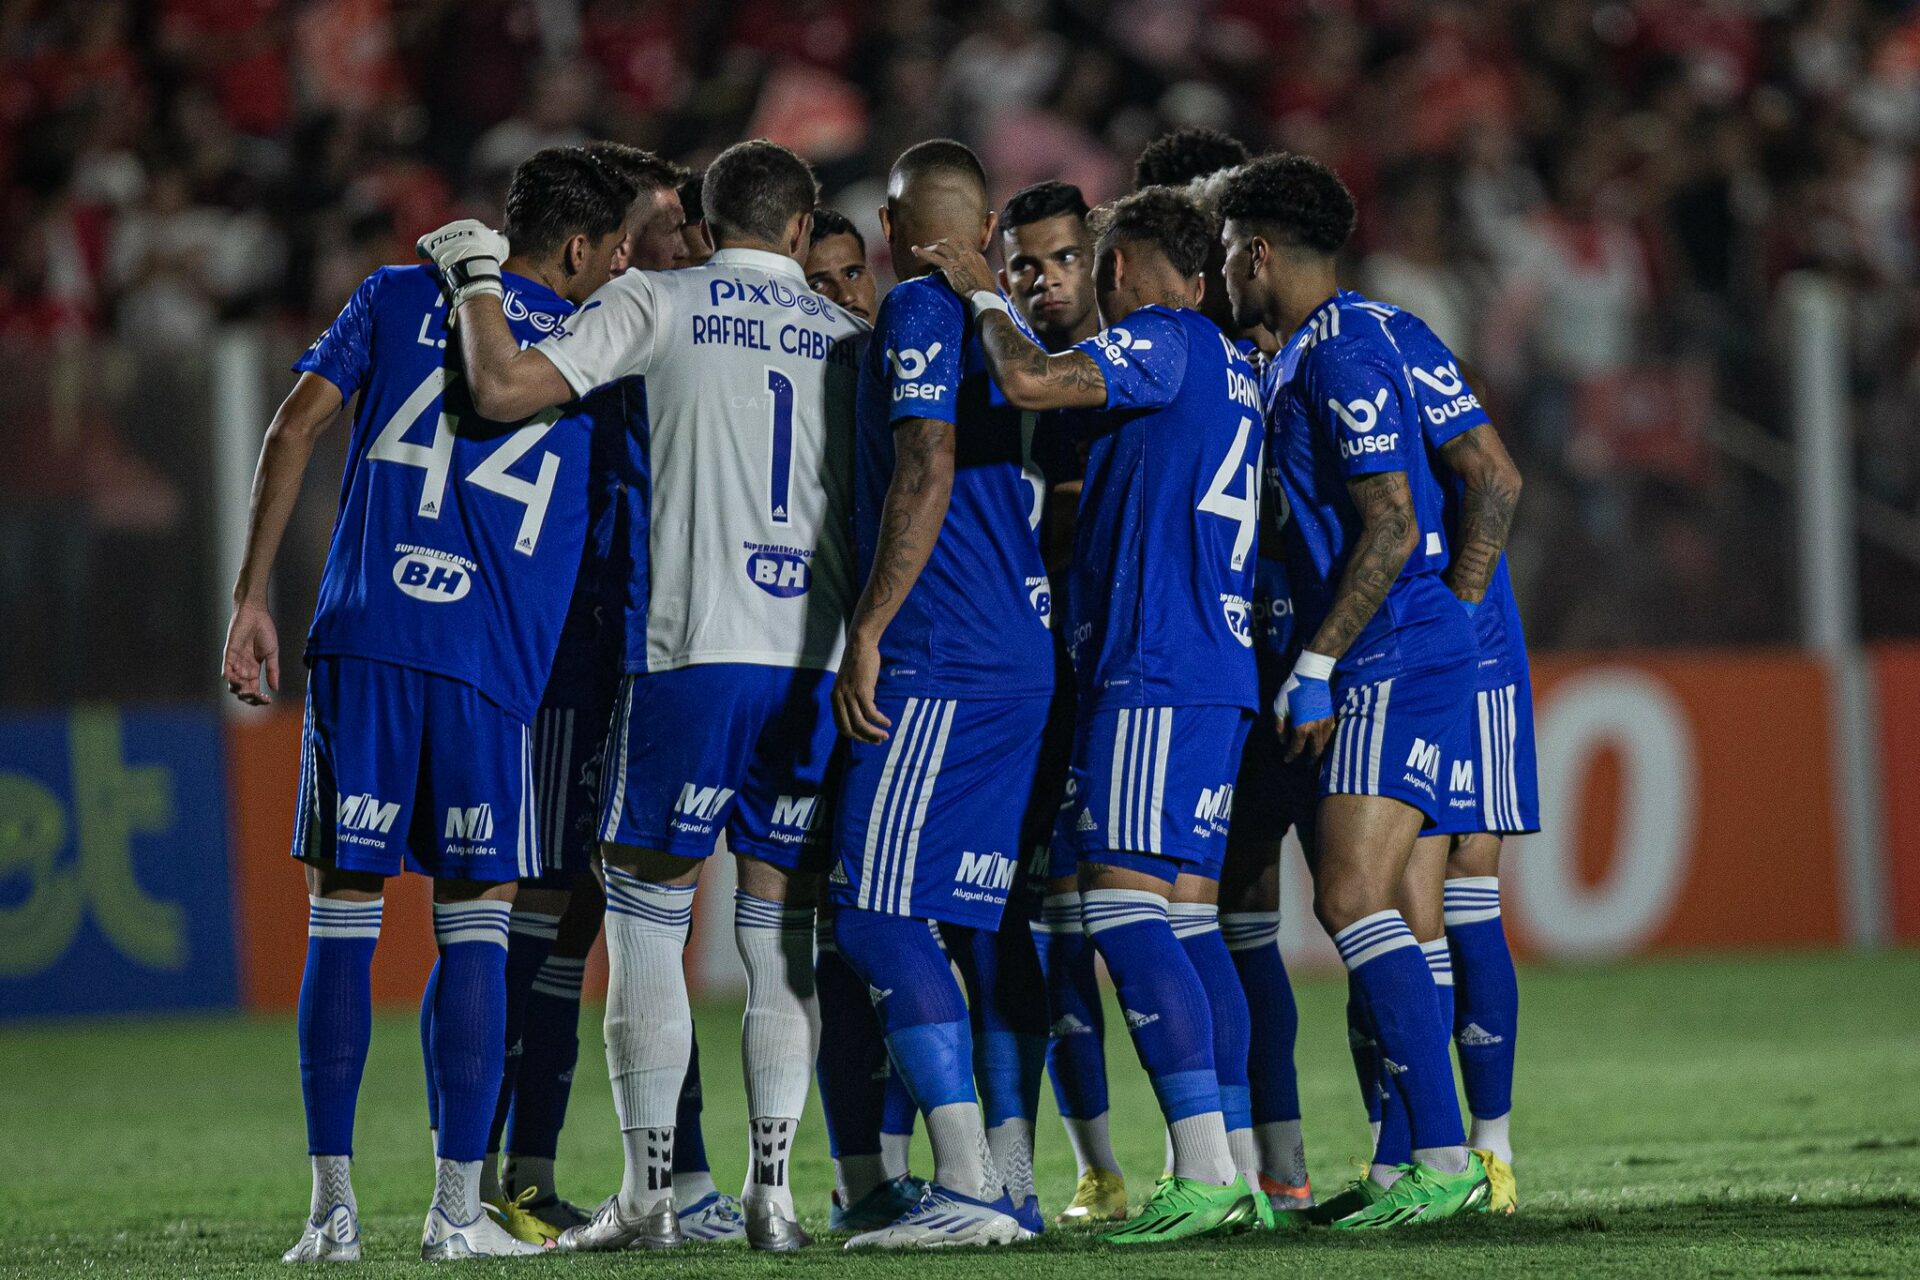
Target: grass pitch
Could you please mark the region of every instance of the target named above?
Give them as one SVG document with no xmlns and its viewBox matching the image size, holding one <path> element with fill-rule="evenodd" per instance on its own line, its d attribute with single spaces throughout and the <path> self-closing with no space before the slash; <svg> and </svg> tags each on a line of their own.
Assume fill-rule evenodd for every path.
<svg viewBox="0 0 1920 1280">
<path fill-rule="evenodd" d="M 692 1246 L 675 1254 L 548 1258 L 490 1265 L 545 1276 L 645 1275 L 754 1277 L 792 1271 L 849 1276 L 1050 1277 L 1301 1276 L 1397 1280 L 1429 1276 L 1920 1276 L 1920 954 L 1809 956 L 1667 961 L 1600 970 L 1526 971 L 1515 1128 L 1522 1211 L 1510 1220 L 1480 1218 L 1369 1238 L 1274 1234 L 1123 1253 L 1065 1231 L 1005 1252 L 901 1257 L 849 1256 L 827 1241 L 790 1258 L 755 1257 L 739 1246 Z M 0 1274 L 285 1275 L 277 1255 L 293 1241 L 309 1194 L 291 1019 L 231 1017 L 50 1026 L 0 1031 Z M 415 1019 L 399 1013 L 379 1018 L 359 1112 L 356 1178 L 372 1275 L 424 1272 L 416 1247 L 430 1183 Z M 1368 1147 L 1343 1038 L 1344 984 L 1324 977 L 1302 983 L 1301 1077 L 1313 1178 L 1323 1193 L 1336 1190 Z M 590 1204 L 617 1184 L 620 1155 L 592 1009 L 560 1165 L 563 1193 Z M 737 1188 L 744 1172 L 737 1003 L 701 1007 L 707 1138 L 719 1185 Z M 1151 1188 L 1163 1144 L 1154 1102 L 1115 1017 L 1108 1018 L 1115 1137 L 1136 1202 Z M 815 1102 L 792 1173 L 810 1229 L 824 1229 L 831 1170 Z M 1074 1170 L 1049 1097 L 1039 1129 L 1040 1195 L 1051 1214 L 1071 1196 Z"/>
</svg>

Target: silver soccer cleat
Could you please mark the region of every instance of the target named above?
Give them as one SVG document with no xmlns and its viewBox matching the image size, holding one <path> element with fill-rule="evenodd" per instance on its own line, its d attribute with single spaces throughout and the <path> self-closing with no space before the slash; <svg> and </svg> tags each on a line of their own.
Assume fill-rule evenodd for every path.
<svg viewBox="0 0 1920 1280">
<path fill-rule="evenodd" d="M 806 1234 L 795 1219 L 786 1216 L 777 1203 L 766 1199 L 753 1199 L 745 1202 L 745 1236 L 754 1250 L 777 1252 L 792 1252 L 812 1243 L 811 1237 Z"/>
<path fill-rule="evenodd" d="M 556 1246 L 565 1252 L 601 1252 L 631 1249 L 657 1250 L 678 1247 L 684 1240 L 671 1197 L 664 1197 L 643 1215 L 635 1218 L 623 1217 L 617 1193 L 602 1203 L 588 1223 L 562 1231 Z"/>
<path fill-rule="evenodd" d="M 453 1223 L 442 1210 L 437 1207 L 429 1211 L 423 1231 L 421 1254 L 423 1260 L 433 1262 L 478 1258 L 532 1256 L 545 1252 L 545 1247 L 522 1241 L 514 1237 L 490 1215 L 483 1211 L 473 1222 L 462 1224 Z"/>
</svg>

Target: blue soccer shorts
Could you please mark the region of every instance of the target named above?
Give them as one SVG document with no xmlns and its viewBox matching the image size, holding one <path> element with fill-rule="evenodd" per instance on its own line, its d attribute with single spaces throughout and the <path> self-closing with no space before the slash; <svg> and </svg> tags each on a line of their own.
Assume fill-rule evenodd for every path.
<svg viewBox="0 0 1920 1280">
<path fill-rule="evenodd" d="M 1539 831 L 1539 809 L 1531 680 L 1524 668 L 1515 681 L 1477 690 L 1469 720 L 1469 744 L 1465 756 L 1470 768 L 1467 787 L 1473 802 L 1469 807 L 1455 804 L 1456 796 L 1449 794 L 1447 811 L 1435 829 L 1441 834 L 1521 834 Z"/>
<path fill-rule="evenodd" d="M 1450 813 L 1466 814 L 1478 810 L 1469 721 L 1473 704 L 1473 671 L 1470 662 L 1453 667 L 1430 668 L 1369 682 L 1335 681 L 1336 731 L 1320 763 L 1320 795 L 1348 794 L 1391 797 L 1419 810 L 1426 818 L 1426 834 L 1436 834 L 1437 824 Z"/>
<path fill-rule="evenodd" d="M 441 880 L 508 881 L 539 874 L 541 857 L 533 808 L 531 730 L 464 681 L 378 661 L 325 655 L 311 664 L 303 737 L 292 857 L 314 865 L 391 877 L 406 869 Z"/>
<path fill-rule="evenodd" d="M 610 726 L 602 790 L 600 840 L 697 859 L 710 856 L 723 829 L 730 849 L 794 871 L 821 871 L 828 863 L 825 789 L 837 739 L 829 701 L 833 672 L 748 664 L 703 664 L 666 671 L 626 675 Z"/>
<path fill-rule="evenodd" d="M 1242 751 L 1253 713 L 1230 705 L 1106 709 L 1082 717 L 1077 725 L 1069 781 L 1069 804 L 1061 816 L 1075 865 L 1092 862 L 1134 870 L 1170 880 L 1185 872 L 1217 879 L 1225 854 Z"/>
<path fill-rule="evenodd" d="M 621 679 L 617 652 L 609 636 L 589 612 L 569 617 L 533 727 L 535 810 L 543 861 L 542 874 L 531 882 L 538 887 L 570 891 L 592 868 L 599 841 L 601 777 L 610 717 L 618 697 Z"/>
<path fill-rule="evenodd" d="M 1030 792 L 1049 704 L 1048 698 L 964 699 L 910 696 L 881 690 L 875 702 L 892 723 L 888 740 L 882 744 L 850 743 L 835 806 L 835 867 L 829 878 L 829 898 L 837 905 L 989 929 L 997 929 L 1018 874 L 1022 848 L 1023 804 Z"/>
</svg>

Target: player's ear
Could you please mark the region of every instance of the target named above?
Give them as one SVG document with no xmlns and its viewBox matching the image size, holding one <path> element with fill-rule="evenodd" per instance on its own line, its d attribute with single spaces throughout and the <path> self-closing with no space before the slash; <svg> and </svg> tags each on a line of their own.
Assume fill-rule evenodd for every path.
<svg viewBox="0 0 1920 1280">
<path fill-rule="evenodd" d="M 1206 285 L 1206 279 L 1204 273 L 1190 278 L 1187 282 L 1187 289 L 1191 307 L 1198 310 L 1205 295 Z"/>
<path fill-rule="evenodd" d="M 1002 294 L 1010 298 L 1013 296 L 1008 274 L 1004 267 L 997 271 L 997 280 L 999 288 Z"/>
<path fill-rule="evenodd" d="M 988 253 L 993 242 L 998 223 L 998 215 L 996 211 L 989 210 L 983 223 L 979 250 L 984 256 Z"/>
<path fill-rule="evenodd" d="M 809 246 L 813 219 L 811 210 L 800 213 L 790 226 L 787 246 L 789 253 L 804 260 Z"/>
<path fill-rule="evenodd" d="M 890 243 L 893 237 L 893 228 L 890 208 L 884 204 L 877 209 L 879 223 L 882 234 L 882 238 Z"/>
<path fill-rule="evenodd" d="M 591 242 L 585 233 L 578 232 L 568 238 L 561 248 L 560 263 L 563 274 L 568 277 L 574 276 L 584 269 L 592 247 Z"/>
</svg>

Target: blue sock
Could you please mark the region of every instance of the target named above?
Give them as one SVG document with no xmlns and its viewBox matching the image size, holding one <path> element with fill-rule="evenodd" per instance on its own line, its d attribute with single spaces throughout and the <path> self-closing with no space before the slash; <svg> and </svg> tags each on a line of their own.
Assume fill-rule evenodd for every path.
<svg viewBox="0 0 1920 1280">
<path fill-rule="evenodd" d="M 531 985 L 525 1009 L 522 1036 L 522 1049 L 504 1148 L 516 1155 L 548 1160 L 556 1158 L 558 1138 L 564 1122 L 579 1051 L 578 1027 L 585 958 L 549 956 Z"/>
<path fill-rule="evenodd" d="M 1465 1140 L 1433 980 L 1414 937 L 1398 911 L 1390 909 L 1365 917 L 1341 930 L 1333 939 L 1362 998 L 1363 1010 L 1374 1031 L 1387 1081 L 1406 1108 L 1413 1151 L 1429 1151 L 1463 1147 Z"/>
<path fill-rule="evenodd" d="M 882 1094 L 882 1116 L 879 1128 L 880 1134 L 908 1137 L 913 1133 L 918 1109 L 912 1094 L 905 1080 L 893 1066 L 889 1057 L 887 1061 L 885 1085 Z M 882 1048 L 884 1053 L 885 1043 L 882 1037 Z"/>
<path fill-rule="evenodd" d="M 869 988 L 893 1062 L 924 1113 L 952 1103 L 975 1101 L 971 1036 L 966 1007 L 946 957 L 922 920 L 840 906 L 834 916 L 835 940 L 841 955 Z"/>
<path fill-rule="evenodd" d="M 969 989 L 976 1068 L 985 1122 L 990 1129 L 1011 1119 L 1036 1119 L 1047 1048 L 1048 1025 L 1044 981 L 1028 929 L 1018 927 L 1005 931 L 969 930 L 963 945 L 949 949 L 959 961 Z"/>
<path fill-rule="evenodd" d="M 1213 1052 L 1214 1036 L 1206 991 L 1168 923 L 1166 900 L 1147 890 L 1096 889 L 1082 894 L 1084 919 L 1089 936 L 1107 964 L 1129 1026 L 1131 1037 L 1168 1124 L 1188 1117 L 1223 1111 Z"/>
<path fill-rule="evenodd" d="M 523 1052 L 524 1014 L 533 981 L 551 952 L 557 936 L 559 916 L 525 911 L 513 911 L 509 918 L 508 953 L 505 974 L 505 1052 L 501 1086 L 488 1137 L 488 1153 L 498 1153 L 512 1103 L 518 1068 Z"/>
<path fill-rule="evenodd" d="M 837 1161 L 856 1156 L 878 1156 L 881 1150 L 881 1134 L 894 1079 L 883 1036 L 866 985 L 842 957 L 833 941 L 831 916 L 822 916 L 816 928 L 815 985 L 822 1026 L 815 1071 L 832 1155 Z M 902 1084 L 896 1091 L 905 1097 L 910 1132 L 912 1100 Z M 889 1082 L 885 1087 L 875 1087 L 882 1080 Z"/>
<path fill-rule="evenodd" d="M 357 1096 L 370 1044 L 372 1015 L 371 964 L 381 926 L 383 899 L 361 902 L 310 897 L 309 940 L 298 1005 L 297 1028 L 302 1089 L 311 1155 L 351 1155 Z"/>
<path fill-rule="evenodd" d="M 699 1049 L 696 1030 L 692 1040 L 688 1065 L 676 1109 L 673 1154 L 671 1172 L 676 1175 L 710 1171 L 702 1127 L 703 1091 L 701 1082 Z"/>
<path fill-rule="evenodd" d="M 1443 935 L 1420 945 L 1435 986 L 1442 1027 L 1447 1029 L 1450 1040 L 1455 1014 L 1455 981 L 1448 939 Z"/>
<path fill-rule="evenodd" d="M 440 971 L 437 957 L 425 985 L 421 1002 L 418 1022 L 425 1078 L 427 1113 L 430 1130 L 438 1130 L 440 1109 L 438 1090 L 432 1066 L 432 1036 L 434 1003 L 437 998 Z"/>
<path fill-rule="evenodd" d="M 1250 1026 L 1249 1061 L 1250 1110 L 1253 1124 L 1265 1124 L 1299 1120 L 1301 1116 L 1294 1054 L 1298 1025 L 1297 1007 L 1278 942 L 1279 912 L 1228 912 L 1220 916 L 1221 931 L 1249 1007 Z"/>
<path fill-rule="evenodd" d="M 1104 1014 L 1095 964 L 1096 952 L 1082 924 L 1080 894 L 1049 895 L 1032 927 L 1038 959 L 1045 978 L 1051 1023 L 1047 1059 L 1059 1113 L 1067 1119 L 1092 1119 L 1107 1113 L 1109 1104 L 1104 1054 Z"/>
<path fill-rule="evenodd" d="M 1492 1120 L 1510 1112 L 1519 1001 L 1515 970 L 1500 916 L 1498 877 L 1449 878 L 1445 885 L 1445 924 L 1455 963 L 1456 1003 L 1452 1026 L 1469 1110 L 1476 1118 Z"/>
<path fill-rule="evenodd" d="M 1220 929 L 1218 908 L 1215 904 L 1177 903 L 1169 906 L 1170 927 L 1182 946 L 1206 994 L 1212 1020 L 1214 1061 L 1225 1125 L 1232 1142 L 1247 1144 L 1236 1152 L 1236 1161 L 1249 1175 L 1256 1171 L 1250 1132 L 1252 1125 L 1248 1063 L 1251 1037 L 1251 1014 L 1239 976 Z"/>
<path fill-rule="evenodd" d="M 499 1094 L 505 1053 L 505 989 L 510 903 L 482 899 L 433 905 L 434 932 L 440 950 L 439 979 L 433 1016 L 432 1059 L 440 1099 L 439 1156 L 447 1161 L 480 1161 L 486 1156 L 488 1130 Z"/>
</svg>

